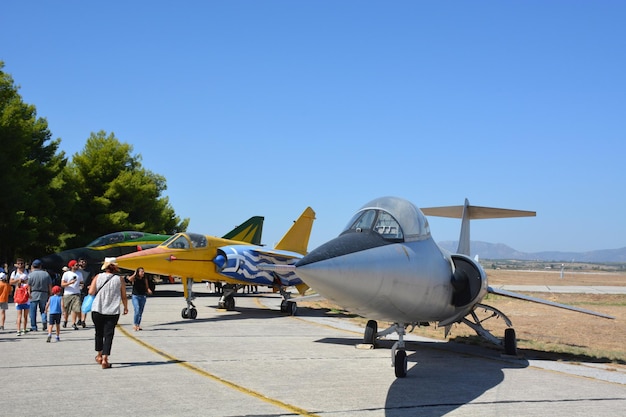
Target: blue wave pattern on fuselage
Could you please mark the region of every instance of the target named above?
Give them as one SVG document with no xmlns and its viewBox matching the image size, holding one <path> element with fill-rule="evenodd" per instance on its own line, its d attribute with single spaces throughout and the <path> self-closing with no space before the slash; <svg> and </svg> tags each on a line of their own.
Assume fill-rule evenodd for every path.
<svg viewBox="0 0 626 417">
<path fill-rule="evenodd" d="M 282 285 L 289 286 L 301 284 L 302 280 L 292 271 L 280 274 L 273 272 L 260 269 L 258 265 L 269 264 L 286 264 L 293 265 L 302 256 L 298 254 L 285 251 L 265 252 L 258 251 L 245 246 L 241 247 L 232 246 L 228 248 L 222 248 L 228 256 L 228 261 L 227 266 L 220 273 L 231 278 L 260 285 L 273 285 L 276 275 L 280 280 Z"/>
</svg>

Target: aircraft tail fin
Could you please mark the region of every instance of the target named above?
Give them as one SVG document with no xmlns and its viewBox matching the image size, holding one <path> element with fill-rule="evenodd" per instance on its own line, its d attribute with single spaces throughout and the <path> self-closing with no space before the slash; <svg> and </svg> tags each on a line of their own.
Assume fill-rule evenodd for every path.
<svg viewBox="0 0 626 417">
<path fill-rule="evenodd" d="M 315 219 L 315 212 L 311 207 L 307 207 L 304 211 L 275 247 L 278 250 L 285 250 L 295 252 L 302 254 L 306 254 L 313 223 Z"/>
<path fill-rule="evenodd" d="M 457 252 L 470 257 L 470 220 L 477 219 L 509 218 L 514 217 L 532 217 L 536 216 L 536 212 L 532 211 L 515 210 L 509 209 L 475 206 L 471 206 L 467 198 L 463 206 L 449 206 L 422 208 L 421 211 L 426 215 L 453 218 L 458 218 L 462 219 L 461 230 Z"/>
<path fill-rule="evenodd" d="M 261 246 L 261 240 L 264 217 L 258 216 L 254 216 L 223 236 L 224 239 L 232 240 L 249 243 Z"/>
</svg>

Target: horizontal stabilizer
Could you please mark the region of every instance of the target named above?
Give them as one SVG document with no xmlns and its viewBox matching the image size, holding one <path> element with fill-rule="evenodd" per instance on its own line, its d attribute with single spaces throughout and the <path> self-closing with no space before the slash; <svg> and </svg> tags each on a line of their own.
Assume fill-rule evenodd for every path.
<svg viewBox="0 0 626 417">
<path fill-rule="evenodd" d="M 536 216 L 536 212 L 519 210 L 476 206 L 471 206 L 467 198 L 463 206 L 448 206 L 424 208 L 421 209 L 422 213 L 426 215 L 461 219 L 461 230 L 457 252 L 465 255 L 470 256 L 470 220 L 475 219 L 489 219 L 500 218 L 523 217 L 532 217 Z"/>
<path fill-rule="evenodd" d="M 488 292 L 494 294 L 503 296 L 537 303 L 560 308 L 596 316 L 605 318 L 610 319 L 615 319 L 615 317 L 600 313 L 568 305 L 558 303 L 534 297 L 512 292 L 504 290 L 491 287 L 488 287 Z"/>
<path fill-rule="evenodd" d="M 535 211 L 514 210 L 510 209 L 496 208 L 476 206 L 468 206 L 468 220 L 477 219 L 508 218 L 515 217 L 533 217 L 537 215 Z M 424 208 L 420 209 L 425 215 L 452 218 L 463 218 L 463 212 L 466 206 L 460 205 L 458 206 L 448 206 Z"/>
</svg>

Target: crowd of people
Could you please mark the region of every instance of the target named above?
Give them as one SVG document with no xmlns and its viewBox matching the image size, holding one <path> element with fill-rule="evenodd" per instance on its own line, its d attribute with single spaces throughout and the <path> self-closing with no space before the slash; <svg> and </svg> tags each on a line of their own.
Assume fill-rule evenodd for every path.
<svg viewBox="0 0 626 417">
<path fill-rule="evenodd" d="M 87 327 L 87 313 L 81 308 L 84 298 L 88 295 L 94 296 L 90 314 L 95 328 L 95 340 L 96 362 L 106 369 L 112 367 L 109 361 L 114 333 L 120 314 L 128 314 L 127 284 L 132 285 L 132 302 L 134 311 L 133 324 L 135 332 L 141 330 L 141 322 L 147 296 L 152 294 L 147 276 L 143 268 L 138 268 L 132 275 L 125 277 L 121 275 L 115 258 L 105 258 L 101 273 L 92 275 L 87 269 L 86 259 L 70 260 L 66 266 L 60 279 L 42 268 L 41 260 L 35 259 L 28 268 L 23 258 L 18 258 L 10 270 L 7 264 L 0 268 L 0 330 L 6 330 L 6 315 L 11 297 L 17 311 L 16 328 L 16 337 L 23 336 L 26 332 L 39 332 L 39 323 L 44 333 L 47 329 L 46 343 L 51 343 L 54 332 L 57 343 L 61 340 L 61 327 L 66 328 L 70 322 L 73 330 Z"/>
</svg>

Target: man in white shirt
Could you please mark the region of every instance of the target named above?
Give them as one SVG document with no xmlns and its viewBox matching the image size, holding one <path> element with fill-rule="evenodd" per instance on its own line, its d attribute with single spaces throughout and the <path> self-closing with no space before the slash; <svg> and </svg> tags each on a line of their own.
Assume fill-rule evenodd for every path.
<svg viewBox="0 0 626 417">
<path fill-rule="evenodd" d="M 71 312 L 72 326 L 73 330 L 78 330 L 77 321 L 80 317 L 81 311 L 81 299 L 80 295 L 83 282 L 82 275 L 77 274 L 78 264 L 76 260 L 70 260 L 68 264 L 69 270 L 63 274 L 61 281 L 61 285 L 64 290 L 63 301 L 66 314 L 66 319 L 64 322 L 63 327 L 67 327 L 67 320 L 70 316 Z"/>
</svg>

